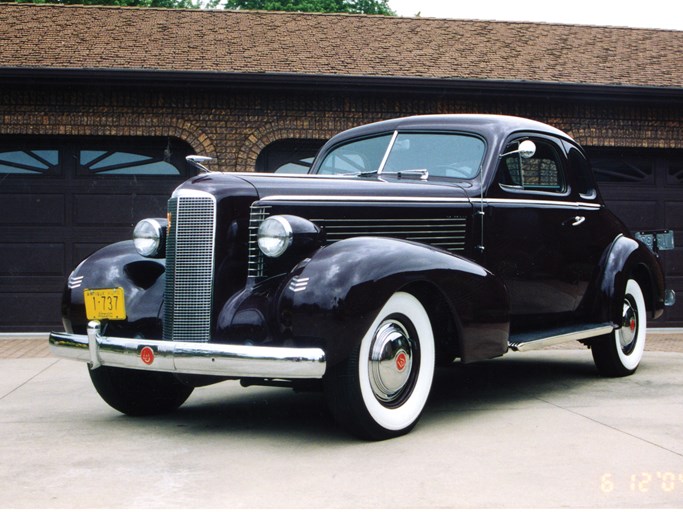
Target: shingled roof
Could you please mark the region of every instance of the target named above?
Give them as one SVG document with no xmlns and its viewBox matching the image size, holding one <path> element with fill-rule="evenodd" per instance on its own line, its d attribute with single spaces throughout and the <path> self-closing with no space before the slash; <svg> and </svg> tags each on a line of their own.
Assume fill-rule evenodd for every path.
<svg viewBox="0 0 683 512">
<path fill-rule="evenodd" d="M 184 10 L 18 4 L 0 4 L 0 70 L 90 70 L 281 75 L 371 77 L 453 80 L 476 80 L 669 88 L 683 88 L 683 31 L 674 31 L 549 24 L 331 14 L 209 10 Z"/>
</svg>

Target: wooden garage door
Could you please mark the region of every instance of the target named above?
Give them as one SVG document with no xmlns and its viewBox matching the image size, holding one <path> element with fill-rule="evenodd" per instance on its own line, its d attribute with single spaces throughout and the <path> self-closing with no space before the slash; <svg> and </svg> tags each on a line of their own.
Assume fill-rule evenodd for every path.
<svg viewBox="0 0 683 512">
<path fill-rule="evenodd" d="M 164 138 L 68 138 L 36 139 L 2 137 L 0 145 L 0 332 L 33 332 L 47 331 L 61 326 L 60 301 L 66 277 L 78 262 L 95 250 L 109 243 L 130 238 L 134 224 L 141 218 L 152 216 L 165 216 L 167 198 L 175 187 L 190 175 L 184 157 L 192 152 L 191 147 L 180 140 Z"/>
<path fill-rule="evenodd" d="M 674 230 L 676 248 L 671 251 L 662 252 L 661 257 L 667 280 L 667 287 L 675 290 L 679 299 L 675 306 L 666 309 L 664 317 L 657 322 L 651 322 L 651 327 L 683 327 L 683 151 L 666 151 L 648 150 L 589 148 L 588 151 L 601 192 L 608 207 L 621 218 L 632 231 L 659 229 L 665 228 Z"/>
</svg>

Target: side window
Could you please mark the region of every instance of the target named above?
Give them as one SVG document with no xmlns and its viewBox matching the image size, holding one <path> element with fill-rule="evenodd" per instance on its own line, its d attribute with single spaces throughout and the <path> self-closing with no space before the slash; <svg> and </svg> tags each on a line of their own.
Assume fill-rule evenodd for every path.
<svg viewBox="0 0 683 512">
<path fill-rule="evenodd" d="M 530 158 L 523 158 L 517 152 L 519 145 L 525 138 L 510 143 L 505 149 L 504 156 L 501 160 L 498 171 L 500 184 L 505 188 L 533 191 L 556 193 L 566 192 L 567 184 L 561 156 L 557 148 L 551 143 L 544 140 L 532 139 L 536 146 L 536 153 Z"/>
<path fill-rule="evenodd" d="M 578 186 L 580 196 L 584 199 L 594 199 L 597 195 L 596 187 L 590 164 L 582 151 L 572 144 L 566 141 L 563 141 L 568 158 L 569 165 L 573 174 L 576 176 L 576 186 Z"/>
</svg>

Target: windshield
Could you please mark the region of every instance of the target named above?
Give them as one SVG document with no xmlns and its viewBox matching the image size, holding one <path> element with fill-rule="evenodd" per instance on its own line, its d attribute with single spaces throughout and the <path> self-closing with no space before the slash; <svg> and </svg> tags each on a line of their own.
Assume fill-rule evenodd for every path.
<svg viewBox="0 0 683 512">
<path fill-rule="evenodd" d="M 318 170 L 319 174 L 336 174 L 357 175 L 365 173 L 374 173 L 391 174 L 409 171 L 426 171 L 430 177 L 469 179 L 476 177 L 486 148 L 483 139 L 470 135 L 447 133 L 398 133 L 394 135 L 388 134 L 350 142 L 334 149 L 326 156 Z"/>
</svg>

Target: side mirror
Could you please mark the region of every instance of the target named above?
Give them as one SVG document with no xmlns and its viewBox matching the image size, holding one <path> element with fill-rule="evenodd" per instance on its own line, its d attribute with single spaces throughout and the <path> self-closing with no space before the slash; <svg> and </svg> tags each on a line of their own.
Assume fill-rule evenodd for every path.
<svg viewBox="0 0 683 512">
<path fill-rule="evenodd" d="M 532 158 L 535 154 L 536 150 L 536 146 L 534 142 L 530 140 L 525 140 L 519 143 L 518 149 L 500 155 L 501 158 L 512 155 L 517 154 L 523 159 L 528 159 Z"/>
<path fill-rule="evenodd" d="M 536 146 L 534 142 L 530 140 L 523 140 L 519 145 L 518 152 L 521 158 L 528 159 L 532 158 L 535 154 L 536 150 Z"/>
</svg>

